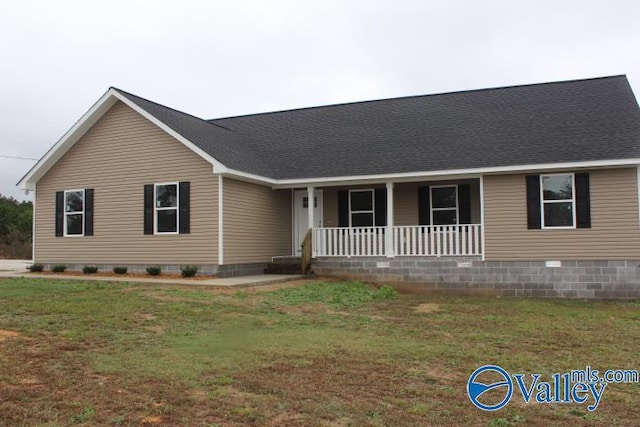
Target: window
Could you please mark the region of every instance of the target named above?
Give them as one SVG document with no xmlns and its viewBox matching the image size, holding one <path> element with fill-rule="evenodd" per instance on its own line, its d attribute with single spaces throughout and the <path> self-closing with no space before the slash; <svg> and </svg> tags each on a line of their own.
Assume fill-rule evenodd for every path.
<svg viewBox="0 0 640 427">
<path fill-rule="evenodd" d="M 453 225 L 458 224 L 459 220 L 458 203 L 458 189 L 457 185 L 451 185 L 449 186 L 430 186 L 431 225 Z"/>
<path fill-rule="evenodd" d="M 308 198 L 309 197 L 305 196 L 303 198 L 303 209 L 307 209 L 308 207 Z M 314 208 L 316 208 L 318 207 L 317 200 L 317 196 L 314 196 Z"/>
<path fill-rule="evenodd" d="M 542 219 L 542 228 L 574 228 L 575 220 L 574 174 L 550 174 L 540 176 L 541 197 Z"/>
<path fill-rule="evenodd" d="M 55 196 L 55 237 L 93 236 L 94 208 L 94 189 L 88 189 L 56 191 Z"/>
<path fill-rule="evenodd" d="M 169 183 L 165 184 L 155 184 L 155 194 L 154 198 L 155 202 L 154 206 L 155 212 L 154 216 L 155 222 L 155 233 L 159 234 L 168 233 L 178 233 L 178 220 L 179 212 L 178 208 L 179 204 L 178 202 L 179 196 L 178 183 Z"/>
<path fill-rule="evenodd" d="M 349 199 L 350 227 L 358 227 L 373 226 L 375 223 L 374 194 L 374 190 L 370 189 L 365 190 L 349 190 Z"/>
<path fill-rule="evenodd" d="M 64 236 L 80 236 L 84 235 L 84 200 L 85 190 L 70 190 L 68 191 L 64 191 Z"/>
<path fill-rule="evenodd" d="M 145 235 L 162 234 L 190 234 L 190 181 L 176 182 L 144 185 L 144 211 L 143 230 Z"/>
</svg>

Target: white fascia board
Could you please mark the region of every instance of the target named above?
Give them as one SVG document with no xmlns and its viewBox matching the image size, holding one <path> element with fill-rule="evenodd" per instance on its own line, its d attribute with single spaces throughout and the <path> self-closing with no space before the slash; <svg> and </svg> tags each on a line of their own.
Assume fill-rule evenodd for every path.
<svg viewBox="0 0 640 427">
<path fill-rule="evenodd" d="M 58 140 L 23 177 L 16 185 L 23 190 L 35 190 L 35 184 L 86 132 L 117 100 L 113 96 L 115 91 L 110 88 L 99 100 L 95 102 L 89 110 Z"/>
<path fill-rule="evenodd" d="M 389 181 L 398 182 L 410 182 L 419 179 L 429 180 L 442 179 L 459 179 L 476 178 L 481 175 L 494 174 L 517 173 L 535 172 L 553 170 L 570 170 L 592 168 L 634 166 L 640 164 L 640 159 L 619 159 L 615 160 L 606 160 L 579 162 L 523 165 L 449 170 L 372 175 L 350 176 L 277 180 L 271 180 L 273 188 L 285 188 L 306 187 L 310 185 L 338 186 L 343 185 L 357 185 Z"/>
<path fill-rule="evenodd" d="M 228 168 L 222 165 L 223 166 L 216 168 L 214 165 L 214 172 L 221 175 L 238 180 L 257 184 L 271 186 L 275 189 L 276 188 L 292 188 L 290 187 L 277 187 L 278 180 L 276 180 L 258 175 L 244 172 Z"/>
</svg>

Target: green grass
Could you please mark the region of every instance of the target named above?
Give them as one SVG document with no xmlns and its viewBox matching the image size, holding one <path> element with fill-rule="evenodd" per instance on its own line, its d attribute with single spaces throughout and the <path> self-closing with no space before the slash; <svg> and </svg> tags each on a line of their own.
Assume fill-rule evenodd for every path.
<svg viewBox="0 0 640 427">
<path fill-rule="evenodd" d="M 200 288 L 28 279 L 4 279 L 0 281 L 0 330 L 19 333 L 0 337 L 0 425 L 262 425 L 339 426 L 472 425 L 491 426 L 524 425 L 633 425 L 640 416 L 638 384 L 609 384 L 599 408 L 590 414 L 583 405 L 539 405 L 511 404 L 496 413 L 485 413 L 472 406 L 465 394 L 466 379 L 480 364 L 497 364 L 512 372 L 552 374 L 590 365 L 602 369 L 639 369 L 637 362 L 640 351 L 640 303 L 625 303 L 402 295 L 387 287 L 376 289 L 360 283 L 333 283 L 317 282 L 265 292 L 208 290 Z"/>
</svg>

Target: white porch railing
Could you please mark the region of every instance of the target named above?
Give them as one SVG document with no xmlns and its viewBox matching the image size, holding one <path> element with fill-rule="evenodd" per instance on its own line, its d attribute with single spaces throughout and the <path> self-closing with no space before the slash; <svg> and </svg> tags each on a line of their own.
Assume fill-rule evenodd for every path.
<svg viewBox="0 0 640 427">
<path fill-rule="evenodd" d="M 476 256 L 481 255 L 481 224 L 465 224 L 463 225 L 414 226 L 392 226 L 392 238 L 390 243 L 395 256 Z M 385 235 L 388 227 L 336 227 L 332 228 L 313 228 L 313 248 L 314 256 L 383 256 L 387 254 Z"/>
<path fill-rule="evenodd" d="M 385 247 L 385 235 L 386 227 L 336 227 L 332 228 L 313 228 L 313 246 L 314 256 L 380 256 L 386 254 Z"/>
</svg>

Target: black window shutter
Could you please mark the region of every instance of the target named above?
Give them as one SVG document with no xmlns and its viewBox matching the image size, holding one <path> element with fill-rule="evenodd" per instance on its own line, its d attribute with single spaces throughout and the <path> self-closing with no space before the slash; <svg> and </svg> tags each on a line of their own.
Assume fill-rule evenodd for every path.
<svg viewBox="0 0 640 427">
<path fill-rule="evenodd" d="M 430 225 L 430 193 L 429 186 L 422 186 L 418 188 L 418 196 L 419 218 L 419 225 Z"/>
<path fill-rule="evenodd" d="M 348 190 L 338 190 L 338 227 L 349 227 L 349 194 Z"/>
<path fill-rule="evenodd" d="M 374 190 L 375 204 L 375 226 L 386 226 L 386 213 L 387 197 L 386 188 L 380 188 Z"/>
<path fill-rule="evenodd" d="M 458 199 L 459 221 L 460 224 L 471 224 L 471 191 L 470 184 L 459 184 L 458 187 Z"/>
<path fill-rule="evenodd" d="M 64 191 L 58 191 L 55 195 L 55 236 L 60 237 L 64 235 L 63 229 L 64 225 Z"/>
<path fill-rule="evenodd" d="M 590 194 L 589 173 L 575 173 L 575 186 L 576 208 L 576 228 L 591 228 L 590 203 Z"/>
<path fill-rule="evenodd" d="M 154 217 L 153 219 L 154 211 L 154 184 L 145 184 L 144 187 L 144 234 L 154 234 Z"/>
<path fill-rule="evenodd" d="M 84 194 L 84 236 L 93 236 L 94 209 L 94 189 L 85 189 Z"/>
<path fill-rule="evenodd" d="M 190 234 L 190 182 L 179 182 L 179 234 Z"/>
<path fill-rule="evenodd" d="M 541 214 L 540 191 L 540 179 L 539 175 L 527 175 L 526 180 L 527 213 L 527 225 L 528 229 L 541 229 Z"/>
</svg>

